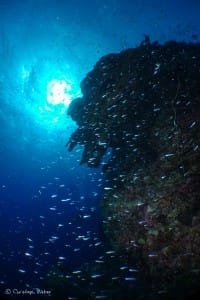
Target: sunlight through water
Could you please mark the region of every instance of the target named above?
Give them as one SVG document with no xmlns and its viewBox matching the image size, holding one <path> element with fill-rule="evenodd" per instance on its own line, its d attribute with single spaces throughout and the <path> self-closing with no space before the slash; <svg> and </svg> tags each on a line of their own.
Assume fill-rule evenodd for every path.
<svg viewBox="0 0 200 300">
<path fill-rule="evenodd" d="M 26 113 L 36 125 L 49 131 L 56 130 L 62 130 L 70 127 L 74 127 L 74 123 L 71 118 L 67 117 L 67 110 L 71 102 L 76 98 L 80 96 L 80 91 L 79 82 L 74 74 L 69 74 L 69 70 L 66 69 L 59 71 L 59 66 L 51 64 L 43 66 L 32 66 L 28 68 L 23 66 L 21 70 L 21 76 L 23 96 L 26 109 Z"/>
<path fill-rule="evenodd" d="M 70 84 L 64 80 L 53 80 L 49 82 L 47 86 L 47 102 L 53 105 L 63 104 L 68 107 L 71 101 L 71 95 L 68 93 L 70 92 L 72 88 Z"/>
</svg>

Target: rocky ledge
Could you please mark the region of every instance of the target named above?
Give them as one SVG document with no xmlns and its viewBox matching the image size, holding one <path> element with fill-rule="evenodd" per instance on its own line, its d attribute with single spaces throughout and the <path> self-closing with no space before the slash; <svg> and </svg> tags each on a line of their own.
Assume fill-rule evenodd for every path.
<svg viewBox="0 0 200 300">
<path fill-rule="evenodd" d="M 137 261 L 143 276 L 147 279 L 164 294 L 167 285 L 185 285 L 189 289 L 198 282 L 200 261 L 200 218 L 199 211 L 200 189 L 200 44 L 169 42 L 162 45 L 156 42 L 152 44 L 147 36 L 140 46 L 133 49 L 129 49 L 118 54 L 110 54 L 100 59 L 81 84 L 83 97 L 74 100 L 69 109 L 68 113 L 77 124 L 78 128 L 72 135 L 67 145 L 70 152 L 78 144 L 83 145 L 83 152 L 81 162 L 91 167 L 101 167 L 105 173 L 105 191 L 102 202 L 102 211 L 105 236 L 110 242 L 115 250 L 122 254 L 127 261 Z M 109 158 L 105 158 L 105 154 L 109 151 Z"/>
</svg>

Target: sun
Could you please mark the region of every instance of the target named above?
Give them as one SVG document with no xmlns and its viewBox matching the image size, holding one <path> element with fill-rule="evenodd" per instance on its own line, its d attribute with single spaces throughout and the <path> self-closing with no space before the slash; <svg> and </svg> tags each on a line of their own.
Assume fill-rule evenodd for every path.
<svg viewBox="0 0 200 300">
<path fill-rule="evenodd" d="M 47 88 L 47 102 L 52 105 L 57 105 L 62 104 L 66 106 L 70 106 L 68 105 L 70 104 L 72 99 L 71 98 L 70 92 L 72 88 L 71 85 L 67 81 L 63 80 L 52 80 L 48 83 Z"/>
</svg>

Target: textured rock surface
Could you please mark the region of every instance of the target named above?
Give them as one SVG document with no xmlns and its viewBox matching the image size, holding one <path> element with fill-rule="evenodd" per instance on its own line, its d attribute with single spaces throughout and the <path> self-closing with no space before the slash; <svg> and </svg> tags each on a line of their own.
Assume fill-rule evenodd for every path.
<svg viewBox="0 0 200 300">
<path fill-rule="evenodd" d="M 113 247 L 124 254 L 130 262 L 136 258 L 145 277 L 160 285 L 176 281 L 180 277 L 184 280 L 185 276 L 195 278 L 199 275 L 200 224 L 199 208 L 200 188 L 200 44 L 190 44 L 169 42 L 164 45 L 152 44 L 147 38 L 139 47 L 103 57 L 81 83 L 83 97 L 74 101 L 71 105 L 68 113 L 77 123 L 79 127 L 72 135 L 67 145 L 70 151 L 78 144 L 84 145 L 84 149 L 81 162 L 93 167 L 102 165 L 106 179 L 105 193 L 102 205 L 104 217 L 104 230 Z M 110 147 L 113 151 L 108 164 L 103 163 L 103 157 Z"/>
</svg>

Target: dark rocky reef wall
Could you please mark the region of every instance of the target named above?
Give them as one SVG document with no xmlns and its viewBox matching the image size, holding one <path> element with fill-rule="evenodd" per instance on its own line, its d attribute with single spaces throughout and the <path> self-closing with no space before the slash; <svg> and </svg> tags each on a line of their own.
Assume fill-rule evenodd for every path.
<svg viewBox="0 0 200 300">
<path fill-rule="evenodd" d="M 84 149 L 81 162 L 93 167 L 102 165 L 107 182 L 103 202 L 104 227 L 106 235 L 115 249 L 124 253 L 128 260 L 136 259 L 146 277 L 151 278 L 152 282 L 158 282 L 165 285 L 167 281 L 171 282 L 186 276 L 196 277 L 199 273 L 200 225 L 199 207 L 200 189 L 200 44 L 177 43 L 172 41 L 165 44 L 151 43 L 147 37 L 139 47 L 103 57 L 81 83 L 83 97 L 75 100 L 71 105 L 68 112 L 78 125 L 78 129 L 73 133 L 67 145 L 70 151 L 78 144 L 84 145 Z M 113 152 L 107 165 L 102 161 L 106 151 L 111 148 Z"/>
</svg>

